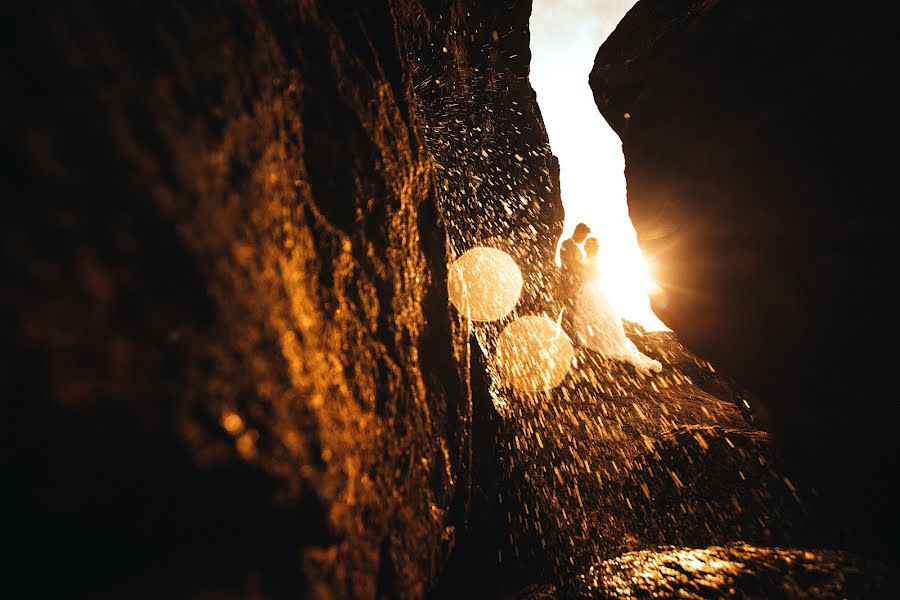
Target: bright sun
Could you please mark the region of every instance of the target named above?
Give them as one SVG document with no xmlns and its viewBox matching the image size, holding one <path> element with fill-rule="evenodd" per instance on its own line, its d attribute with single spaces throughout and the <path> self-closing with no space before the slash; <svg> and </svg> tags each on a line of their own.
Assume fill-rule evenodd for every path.
<svg viewBox="0 0 900 600">
<path fill-rule="evenodd" d="M 650 266 L 639 251 L 624 260 L 611 256 L 604 257 L 598 270 L 598 275 L 601 285 L 611 304 L 623 317 L 638 323 L 647 330 L 663 330 L 667 329 L 650 308 L 648 296 L 659 289 L 653 278 Z"/>
</svg>

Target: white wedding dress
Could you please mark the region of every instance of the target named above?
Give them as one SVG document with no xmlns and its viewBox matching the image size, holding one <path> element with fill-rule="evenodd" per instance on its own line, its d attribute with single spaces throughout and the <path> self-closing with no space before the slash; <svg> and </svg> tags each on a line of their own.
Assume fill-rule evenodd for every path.
<svg viewBox="0 0 900 600">
<path fill-rule="evenodd" d="M 608 358 L 629 362 L 642 373 L 660 372 L 662 367 L 660 362 L 643 354 L 625 334 L 621 318 L 609 302 L 597 281 L 591 281 L 582 286 L 576 297 L 575 312 L 572 320 L 574 337 L 582 345 Z"/>
</svg>

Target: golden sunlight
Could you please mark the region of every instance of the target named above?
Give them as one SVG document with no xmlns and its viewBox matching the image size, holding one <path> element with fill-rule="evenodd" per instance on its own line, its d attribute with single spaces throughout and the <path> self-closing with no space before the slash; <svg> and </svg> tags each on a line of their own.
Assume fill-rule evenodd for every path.
<svg viewBox="0 0 900 600">
<path fill-rule="evenodd" d="M 638 247 L 636 235 L 627 210 L 624 158 L 620 140 L 601 116 L 595 104 L 588 80 L 598 48 L 636 0 L 535 0 L 530 22 L 532 55 L 530 79 L 535 90 L 553 152 L 559 158 L 562 200 L 565 210 L 564 238 L 569 237 L 579 222 L 586 223 L 600 242 L 598 273 L 600 285 L 614 310 L 623 318 L 636 322 L 648 330 L 667 330 L 665 326 L 651 310 L 648 295 L 653 285 L 651 270 Z"/>
</svg>

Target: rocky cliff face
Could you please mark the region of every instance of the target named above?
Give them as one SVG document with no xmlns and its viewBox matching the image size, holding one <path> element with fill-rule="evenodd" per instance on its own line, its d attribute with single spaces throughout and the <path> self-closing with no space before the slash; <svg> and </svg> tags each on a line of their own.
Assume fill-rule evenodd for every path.
<svg viewBox="0 0 900 600">
<path fill-rule="evenodd" d="M 467 516 L 471 486 L 472 393 L 470 387 L 468 333 L 447 309 L 445 264 L 455 253 L 497 234 L 512 237 L 527 223 L 507 209 L 502 227 L 492 213 L 477 221 L 489 200 L 457 218 L 449 206 L 464 207 L 446 172 L 486 198 L 501 187 L 543 224 L 519 237 L 551 236 L 561 213 L 551 191 L 552 161 L 526 79 L 528 2 L 468 11 L 459 2 L 227 2 L 212 10 L 175 3 L 122 3 L 104 9 L 79 2 L 21 4 L 3 24 L 2 217 L 2 373 L 5 536 L 17 548 L 16 581 L 35 593 L 173 596 L 204 594 L 335 597 L 420 596 L 435 581 Z M 428 131 L 466 124 L 470 141 L 441 152 Z M 522 97 L 517 109 L 483 120 L 474 111 L 507 104 L 510 96 Z M 469 106 L 450 108 L 449 86 L 467 86 Z M 517 161 L 515 132 L 534 140 L 532 153 Z M 553 245 L 534 249 L 523 265 L 545 261 Z M 459 171 L 462 153 L 489 148 Z"/>
<path fill-rule="evenodd" d="M 599 50 L 591 79 L 597 105 L 624 142 L 630 212 L 645 253 L 657 263 L 662 292 L 653 307 L 689 348 L 718 365 L 759 396 L 775 439 L 788 459 L 833 503 L 832 526 L 842 541 L 863 549 L 896 554 L 896 492 L 886 474 L 897 471 L 896 404 L 888 393 L 893 365 L 897 298 L 891 278 L 897 263 L 897 221 L 886 217 L 884 206 L 896 197 L 897 88 L 890 56 L 896 55 L 897 6 L 883 2 L 839 3 L 669 0 L 665 2 L 639 2 Z"/>
</svg>

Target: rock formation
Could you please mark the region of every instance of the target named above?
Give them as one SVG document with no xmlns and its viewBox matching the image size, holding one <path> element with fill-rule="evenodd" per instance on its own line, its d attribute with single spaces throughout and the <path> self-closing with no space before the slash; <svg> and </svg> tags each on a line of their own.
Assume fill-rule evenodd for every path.
<svg viewBox="0 0 900 600">
<path fill-rule="evenodd" d="M 812 582 L 838 591 L 876 589 L 866 562 L 835 551 L 807 555 L 793 549 L 807 490 L 790 482 L 750 412 L 749 396 L 668 335 L 631 332 L 640 349 L 664 363 L 664 373 L 644 379 L 631 368 L 580 348 L 562 385 L 537 395 L 513 392 L 488 361 L 502 322 L 475 326 L 447 307 L 447 264 L 474 245 L 491 245 L 510 252 L 523 272 L 525 286 L 514 316 L 550 311 L 555 270 L 550 266 L 562 219 L 556 167 L 528 79 L 528 1 L 465 4 L 457 0 L 226 1 L 212 8 L 177 2 L 120 2 L 108 7 L 69 1 L 17 3 L 2 25 L 0 150 L 5 167 L 0 225 L 2 343 L 0 357 L 4 540 L 14 556 L 4 588 L 24 597 L 205 597 L 416 598 L 432 591 L 458 598 L 453 582 L 472 582 L 485 596 L 522 588 L 522 597 L 612 593 L 619 569 L 655 568 L 659 576 L 634 589 L 667 590 L 682 580 L 668 576 L 684 558 L 711 557 L 689 584 L 702 592 L 710 571 L 732 586 L 734 570 L 714 570 L 722 561 L 758 561 L 747 590 L 776 589 L 781 577 L 805 593 L 808 572 L 824 565 Z"/>
<path fill-rule="evenodd" d="M 598 107 L 623 140 L 630 212 L 645 254 L 656 263 L 663 292 L 654 299 L 654 308 L 689 349 L 721 368 L 755 393 L 775 441 L 788 461 L 831 505 L 830 529 L 841 543 L 868 552 L 896 555 L 897 493 L 890 474 L 897 472 L 896 404 L 891 395 L 897 296 L 892 280 L 897 264 L 897 224 L 883 209 L 896 195 L 897 86 L 894 75 L 896 4 L 872 1 L 854 3 L 643 0 L 634 7 L 600 49 L 590 80 Z"/>
<path fill-rule="evenodd" d="M 2 155 L 5 163 L 2 214 L 2 393 L 5 539 L 16 548 L 15 581 L 33 593 L 174 596 L 206 594 L 333 597 L 422 596 L 439 574 L 467 517 L 472 487 L 472 423 L 468 331 L 447 309 L 446 266 L 454 248 L 526 229 L 520 240 L 558 231 L 561 210 L 550 189 L 553 163 L 527 81 L 527 4 L 523 1 L 467 13 L 461 2 L 235 2 L 212 8 L 173 2 L 125 2 L 103 8 L 82 2 L 19 4 L 4 22 L 0 80 L 3 84 Z M 525 223 L 495 201 L 467 202 L 469 217 L 495 210 L 472 226 L 446 210 L 452 191 L 428 131 L 442 124 L 480 136 L 477 156 L 457 178 L 485 197 L 500 186 L 532 215 Z M 523 245 L 526 265 L 548 259 L 552 245 Z M 442 118 L 465 84 L 470 104 Z M 524 147 L 517 132 L 534 148 L 520 160 L 512 155 Z M 494 119 L 479 113 L 496 106 Z"/>
<path fill-rule="evenodd" d="M 663 372 L 642 378 L 630 364 L 605 359 L 584 348 L 577 348 L 572 370 L 558 387 L 542 392 L 519 392 L 495 378 L 490 392 L 502 417 L 495 437 L 503 469 L 492 491 L 500 500 L 493 519 L 509 524 L 495 550 L 503 555 L 502 587 L 489 588 L 470 562 L 464 570 L 453 564 L 438 590 L 442 597 L 497 597 L 518 589 L 522 598 L 632 598 L 679 588 L 697 598 L 763 594 L 781 588 L 787 597 L 833 598 L 848 594 L 874 598 L 891 598 L 885 565 L 836 549 L 829 522 L 822 520 L 816 493 L 797 481 L 749 413 L 746 393 L 683 347 L 670 332 L 646 333 L 632 326 L 630 334 L 641 351 L 663 363 Z"/>
</svg>

